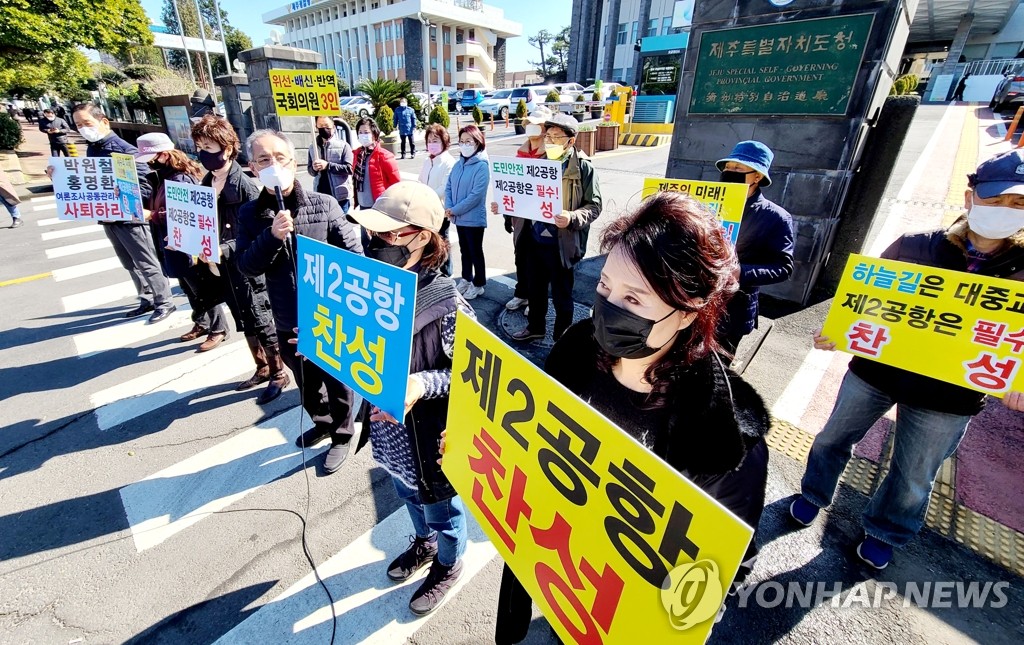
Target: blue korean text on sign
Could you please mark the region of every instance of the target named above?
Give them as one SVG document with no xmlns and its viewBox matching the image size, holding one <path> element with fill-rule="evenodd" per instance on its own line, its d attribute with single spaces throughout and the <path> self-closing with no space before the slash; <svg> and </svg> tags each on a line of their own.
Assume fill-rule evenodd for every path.
<svg viewBox="0 0 1024 645">
<path fill-rule="evenodd" d="M 406 387 L 409 375 L 417 280 L 416 274 L 303 236 L 297 236 L 297 270 L 299 337 L 298 351 L 333 377 L 350 387 L 372 404 L 401 421 L 404 417 Z"/>
</svg>

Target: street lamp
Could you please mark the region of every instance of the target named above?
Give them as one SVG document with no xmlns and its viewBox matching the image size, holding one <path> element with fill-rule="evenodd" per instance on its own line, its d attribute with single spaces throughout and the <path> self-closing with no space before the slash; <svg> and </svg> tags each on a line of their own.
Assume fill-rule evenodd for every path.
<svg viewBox="0 0 1024 645">
<path fill-rule="evenodd" d="M 336 57 L 340 60 L 347 63 L 348 67 L 348 74 L 350 83 L 349 86 L 349 95 L 351 96 L 354 89 L 354 77 L 353 72 L 352 61 L 358 60 L 358 56 L 354 56 L 347 58 L 347 59 L 340 54 L 336 54 Z"/>
<path fill-rule="evenodd" d="M 438 26 L 432 23 L 419 12 L 417 16 L 424 28 L 423 42 L 424 44 L 424 58 L 423 62 L 424 76 L 424 85 L 423 92 L 426 93 L 428 105 L 430 102 L 431 93 L 430 88 L 430 71 L 429 42 L 430 28 Z M 438 49 L 439 53 L 443 50 L 439 45 Z"/>
</svg>

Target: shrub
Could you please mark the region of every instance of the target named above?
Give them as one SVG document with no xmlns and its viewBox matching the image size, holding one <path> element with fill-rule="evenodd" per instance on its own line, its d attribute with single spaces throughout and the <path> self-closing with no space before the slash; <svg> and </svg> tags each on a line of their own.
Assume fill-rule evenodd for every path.
<svg viewBox="0 0 1024 645">
<path fill-rule="evenodd" d="M 560 95 L 556 90 L 552 89 L 548 93 L 546 97 L 545 102 L 552 103 L 556 103 L 560 102 Z"/>
<path fill-rule="evenodd" d="M 592 97 L 592 101 L 603 101 L 603 95 L 600 87 L 597 87 L 594 91 Z"/>
<path fill-rule="evenodd" d="M 19 123 L 5 112 L 0 113 L 0 150 L 15 150 L 23 141 L 22 130 Z"/>
<path fill-rule="evenodd" d="M 336 117 L 341 119 L 349 125 L 354 133 L 357 127 L 357 124 L 360 118 L 358 114 L 347 110 L 342 109 L 341 112 L 340 117 Z"/>
<path fill-rule="evenodd" d="M 483 119 L 483 114 L 479 106 L 474 106 L 471 113 L 474 121 L 478 126 L 482 123 Z"/>
<path fill-rule="evenodd" d="M 447 129 L 450 124 L 450 118 L 446 107 L 443 102 L 436 105 L 431 112 L 428 120 L 429 124 L 439 124 Z"/>
<path fill-rule="evenodd" d="M 391 134 L 394 129 L 393 121 L 394 119 L 394 114 L 390 107 L 383 105 L 375 112 L 375 120 L 382 135 L 386 136 Z"/>
<path fill-rule="evenodd" d="M 528 115 L 526 103 L 524 99 L 520 99 L 516 107 L 515 114 L 516 117 L 520 122 Z"/>
</svg>

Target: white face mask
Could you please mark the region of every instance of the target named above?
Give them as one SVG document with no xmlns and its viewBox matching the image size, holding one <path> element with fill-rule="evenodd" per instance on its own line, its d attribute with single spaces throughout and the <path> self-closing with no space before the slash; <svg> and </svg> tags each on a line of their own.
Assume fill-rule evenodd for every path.
<svg viewBox="0 0 1024 645">
<path fill-rule="evenodd" d="M 291 169 L 281 166 L 275 163 L 270 166 L 259 171 L 258 176 L 259 180 L 269 191 L 273 192 L 276 187 L 282 189 L 291 188 L 294 182 L 294 174 Z"/>
<path fill-rule="evenodd" d="M 982 237 L 997 240 L 1005 239 L 1024 228 L 1024 209 L 1019 209 L 1003 206 L 989 206 L 972 203 L 968 216 L 968 223 L 970 230 Z"/>
<path fill-rule="evenodd" d="M 79 134 L 89 142 L 96 142 L 103 138 L 104 135 L 95 127 L 81 127 L 79 130 Z"/>
<path fill-rule="evenodd" d="M 476 144 L 464 144 L 460 143 L 459 148 L 462 156 L 467 158 L 472 157 L 476 153 L 477 149 Z"/>
<path fill-rule="evenodd" d="M 372 134 L 366 133 L 358 133 L 358 139 L 361 145 L 365 147 L 372 147 L 374 142 Z"/>
<path fill-rule="evenodd" d="M 528 124 L 525 129 L 525 132 L 528 137 L 538 137 L 542 135 L 543 129 L 541 125 L 537 124 Z"/>
</svg>

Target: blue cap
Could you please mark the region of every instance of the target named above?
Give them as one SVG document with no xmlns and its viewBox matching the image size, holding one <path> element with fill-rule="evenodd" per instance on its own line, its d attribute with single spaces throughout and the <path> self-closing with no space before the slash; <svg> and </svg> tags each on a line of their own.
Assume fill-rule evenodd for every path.
<svg viewBox="0 0 1024 645">
<path fill-rule="evenodd" d="M 1024 152 L 1017 150 L 1012 150 L 995 156 L 979 165 L 974 173 L 968 175 L 969 186 L 973 189 L 979 197 L 986 199 L 1005 194 L 1013 194 L 1024 195 Z"/>
<path fill-rule="evenodd" d="M 728 157 L 722 159 L 716 162 L 717 168 L 722 171 L 726 163 L 730 161 L 741 163 L 761 173 L 763 177 L 759 184 L 764 187 L 770 186 L 772 182 L 769 175 L 769 170 L 774 157 L 773 152 L 764 144 L 758 141 L 749 140 L 737 143 Z"/>
</svg>

